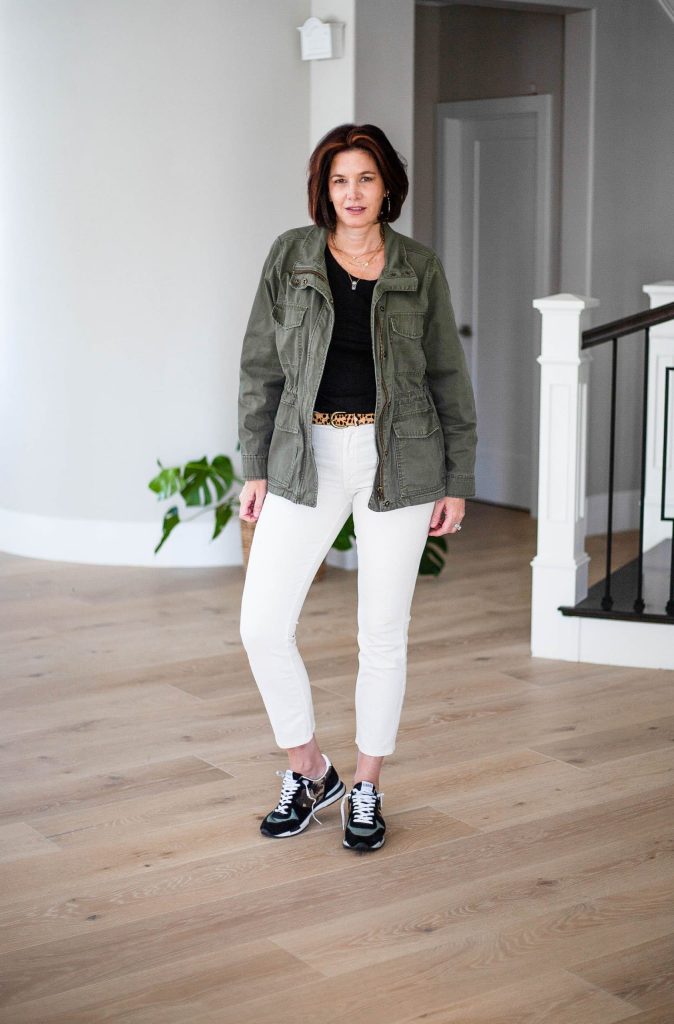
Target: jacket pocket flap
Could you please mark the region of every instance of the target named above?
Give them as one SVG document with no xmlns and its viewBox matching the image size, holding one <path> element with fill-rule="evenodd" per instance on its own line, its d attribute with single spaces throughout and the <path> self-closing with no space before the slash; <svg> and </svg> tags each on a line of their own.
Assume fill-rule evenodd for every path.
<svg viewBox="0 0 674 1024">
<path fill-rule="evenodd" d="M 308 307 L 293 304 L 281 303 L 276 303 L 272 310 L 273 319 L 282 327 L 287 329 L 299 327 L 302 323 L 302 321 Z"/>
<path fill-rule="evenodd" d="M 428 409 L 424 411 L 406 415 L 401 419 L 394 421 L 392 425 L 394 433 L 400 438 L 413 438 L 426 437 L 440 429 L 440 425 L 436 416 L 433 410 Z"/>
<path fill-rule="evenodd" d="M 424 320 L 424 314 L 421 312 L 402 312 L 400 313 L 392 313 L 389 318 L 391 330 L 395 333 L 408 338 L 420 338 L 423 336 Z"/>
</svg>

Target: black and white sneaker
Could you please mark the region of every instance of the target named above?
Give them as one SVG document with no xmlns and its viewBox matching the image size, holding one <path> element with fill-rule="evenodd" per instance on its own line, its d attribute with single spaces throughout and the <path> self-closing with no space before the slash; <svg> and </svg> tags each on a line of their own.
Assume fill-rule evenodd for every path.
<svg viewBox="0 0 674 1024">
<path fill-rule="evenodd" d="M 320 779 L 312 780 L 288 768 L 285 772 L 277 770 L 276 774 L 283 777 L 280 799 L 276 807 L 263 818 L 260 827 L 261 833 L 266 836 L 276 838 L 288 837 L 302 832 L 310 823 L 312 817 L 321 824 L 314 812 L 335 802 L 345 793 L 345 787 L 327 756 L 323 754 L 326 764 L 326 771 Z"/>
<path fill-rule="evenodd" d="M 356 850 L 372 850 L 384 845 L 386 825 L 381 812 L 383 793 L 378 793 L 373 783 L 369 781 L 359 781 L 344 797 L 341 804 L 342 825 L 344 830 L 343 846 Z M 345 802 L 348 806 L 348 820 L 345 821 Z"/>
</svg>

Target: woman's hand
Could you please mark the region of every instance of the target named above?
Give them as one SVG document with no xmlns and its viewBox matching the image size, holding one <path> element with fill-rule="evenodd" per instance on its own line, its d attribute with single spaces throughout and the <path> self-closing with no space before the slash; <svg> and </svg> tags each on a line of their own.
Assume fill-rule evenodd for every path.
<svg viewBox="0 0 674 1024">
<path fill-rule="evenodd" d="M 438 536 L 446 534 L 453 534 L 457 532 L 455 524 L 460 524 L 465 515 L 465 499 L 447 496 L 436 501 L 429 530 L 429 536 Z"/>
<path fill-rule="evenodd" d="M 239 518 L 248 522 L 256 522 L 260 514 L 267 491 L 267 479 L 247 480 L 239 496 L 240 504 Z"/>
</svg>

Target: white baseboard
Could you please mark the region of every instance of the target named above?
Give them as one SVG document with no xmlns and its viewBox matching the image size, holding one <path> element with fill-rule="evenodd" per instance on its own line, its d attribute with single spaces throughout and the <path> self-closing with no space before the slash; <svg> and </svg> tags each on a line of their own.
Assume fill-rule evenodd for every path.
<svg viewBox="0 0 674 1024">
<path fill-rule="evenodd" d="M 559 624 L 566 632 L 569 642 L 560 647 L 557 635 L 553 634 L 547 637 L 538 637 L 530 650 L 533 657 L 562 661 L 669 670 L 674 669 L 674 645 L 672 641 L 672 626 L 667 623 L 655 623 L 567 616 L 558 613 Z"/>
<path fill-rule="evenodd" d="M 614 492 L 613 505 L 613 528 L 614 532 L 638 529 L 639 521 L 639 491 Z M 608 493 L 589 495 L 586 500 L 586 536 L 605 534 L 607 529 L 608 499 Z"/>
<path fill-rule="evenodd" d="M 161 522 L 125 522 L 51 517 L 0 509 L 0 551 L 30 558 L 72 563 L 140 567 L 209 567 L 242 565 L 243 559 L 239 517 L 233 517 L 216 540 L 211 542 L 212 517 L 181 524 L 169 537 L 156 556 L 153 551 L 161 536 Z M 352 571 L 357 568 L 357 554 L 355 546 L 343 552 L 332 548 L 327 555 L 327 564 Z"/>
<path fill-rule="evenodd" d="M 589 663 L 669 670 L 674 669 L 674 644 L 672 640 L 672 626 L 667 623 L 656 623 L 580 618 L 579 645 L 576 661 Z"/>
<path fill-rule="evenodd" d="M 0 550 L 12 554 L 44 560 L 101 565 L 168 567 L 204 567 L 242 565 L 242 551 L 239 517 L 232 519 L 217 539 L 211 542 L 213 516 L 178 526 L 156 556 L 153 551 L 161 536 L 161 522 L 129 522 L 51 517 L 0 509 Z"/>
</svg>

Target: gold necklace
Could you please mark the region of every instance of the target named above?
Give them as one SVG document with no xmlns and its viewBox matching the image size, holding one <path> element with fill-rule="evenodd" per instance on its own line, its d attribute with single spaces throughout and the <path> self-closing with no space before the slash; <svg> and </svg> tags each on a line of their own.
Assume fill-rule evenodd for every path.
<svg viewBox="0 0 674 1024">
<path fill-rule="evenodd" d="M 383 231 L 381 231 L 381 239 L 377 247 L 372 250 L 368 250 L 356 257 L 350 255 L 339 248 L 336 244 L 334 231 L 330 237 L 330 241 L 334 250 L 342 255 L 346 259 L 357 266 L 365 268 L 368 267 L 374 257 L 383 247 L 385 241 Z M 364 257 L 371 254 L 370 259 L 366 261 L 362 261 Z M 352 283 L 354 289 L 355 287 Z"/>
</svg>

